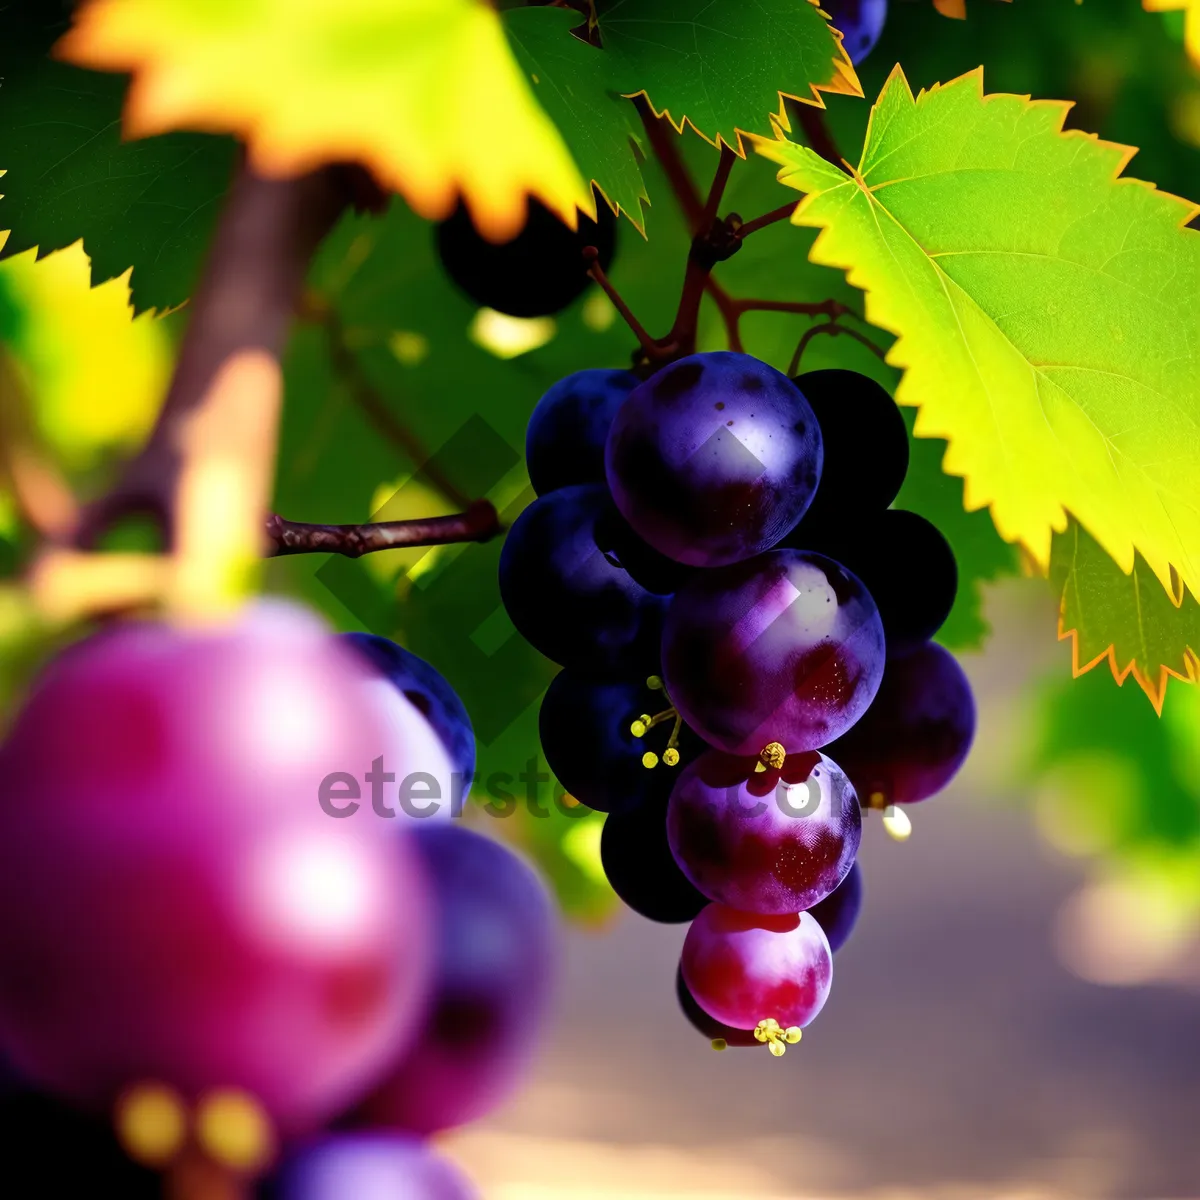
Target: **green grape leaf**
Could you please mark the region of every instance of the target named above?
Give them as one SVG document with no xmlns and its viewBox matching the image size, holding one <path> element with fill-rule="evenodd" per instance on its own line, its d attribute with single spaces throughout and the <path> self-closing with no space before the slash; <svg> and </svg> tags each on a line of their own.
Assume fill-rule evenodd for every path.
<svg viewBox="0 0 1200 1200">
<path fill-rule="evenodd" d="M 11 230 L 1 253 L 5 258 L 36 246 L 43 256 L 83 239 L 95 285 L 119 276 L 132 267 L 131 299 L 135 312 L 170 309 L 183 303 L 192 292 L 235 160 L 236 146 L 231 140 L 198 134 L 177 134 L 136 142 L 122 141 L 120 123 L 125 84 L 121 77 L 95 74 L 50 59 L 48 51 L 66 24 L 46 15 L 46 5 L 8 5 L 0 15 L 0 165 L 3 171 L 0 229 Z"/>
<path fill-rule="evenodd" d="M 1049 576 L 1056 595 L 1061 596 L 1060 638 L 1073 640 L 1073 672 L 1077 676 L 1106 661 L 1119 684 L 1131 674 L 1157 710 L 1161 712 L 1169 677 L 1195 682 L 1200 650 L 1200 605 L 1182 585 L 1174 597 L 1166 592 L 1139 554 L 1130 573 L 1124 572 L 1077 521 L 1072 520 L 1065 533 L 1054 535 Z"/>
<path fill-rule="evenodd" d="M 540 103 L 557 126 L 584 178 L 595 183 L 615 211 L 624 212 L 639 230 L 645 229 L 641 205 L 648 200 L 642 175 L 633 152 L 633 144 L 640 144 L 640 127 L 633 104 L 609 83 L 609 60 L 605 53 L 571 35 L 571 29 L 578 24 L 578 14 L 552 8 L 513 9 L 504 15 L 504 26 L 516 57 Z"/>
<path fill-rule="evenodd" d="M 1065 529 L 1069 510 L 1124 569 L 1132 570 L 1135 547 L 1166 587 L 1174 565 L 1194 592 L 1200 589 L 1200 427 L 1194 399 L 1200 390 L 1200 358 L 1189 352 L 1200 335 L 1200 234 L 1185 227 L 1197 206 L 1120 175 L 1132 152 L 1077 131 L 1061 130 L 1068 104 L 983 92 L 981 70 L 914 97 L 898 67 L 875 105 L 860 167 L 850 175 L 788 140 L 757 141 L 758 151 L 783 166 L 780 179 L 806 194 L 792 221 L 822 230 L 812 252 L 818 263 L 841 266 L 865 293 L 868 319 L 898 336 L 888 361 L 906 369 L 896 399 L 919 408 L 915 432 L 948 441 L 944 469 L 965 479 L 964 503 L 971 511 L 987 506 L 1004 540 L 1022 543 L 1043 570 L 1049 567 L 1051 534 Z"/>
<path fill-rule="evenodd" d="M 87 0 L 58 51 L 77 65 L 134 75 L 123 119 L 126 135 L 137 136 L 189 129 L 231 133 L 243 138 L 251 164 L 266 176 L 292 176 L 331 162 L 359 161 L 430 220 L 449 216 L 461 194 L 481 232 L 499 242 L 521 230 L 530 192 L 573 225 L 577 206 L 594 213 L 594 202 L 557 129 L 537 103 L 508 46 L 497 10 L 479 0 L 342 0 L 250 0 L 232 5 L 204 0 Z"/>
<path fill-rule="evenodd" d="M 596 12 L 604 53 L 613 60 L 608 76 L 627 95 L 644 93 L 656 113 L 663 115 L 680 131 L 686 121 L 710 142 L 721 142 L 742 153 L 742 133 L 771 134 L 773 117 L 788 127 L 782 99 L 786 96 L 822 106 L 821 92 L 861 96 L 861 87 L 840 38 L 814 0 L 702 0 L 596 0 Z"/>
</svg>

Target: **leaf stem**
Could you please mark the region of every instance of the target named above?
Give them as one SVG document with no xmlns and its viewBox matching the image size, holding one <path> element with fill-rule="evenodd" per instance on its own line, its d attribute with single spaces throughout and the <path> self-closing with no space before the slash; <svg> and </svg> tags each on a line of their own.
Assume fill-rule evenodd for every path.
<svg viewBox="0 0 1200 1200">
<path fill-rule="evenodd" d="M 849 169 L 849 165 L 842 155 L 829 129 L 824 115 L 825 111 L 812 105 L 797 102 L 789 106 L 797 118 L 811 149 L 833 165 L 842 169 Z"/>
<path fill-rule="evenodd" d="M 737 232 L 737 236 L 742 239 L 759 230 L 778 222 L 790 219 L 800 201 L 796 200 L 787 203 L 757 218 L 743 223 Z"/>
</svg>

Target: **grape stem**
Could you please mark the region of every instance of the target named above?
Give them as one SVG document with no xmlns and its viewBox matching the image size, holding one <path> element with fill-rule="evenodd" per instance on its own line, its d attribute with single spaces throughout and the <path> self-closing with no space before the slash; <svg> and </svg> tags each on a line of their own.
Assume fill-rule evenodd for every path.
<svg viewBox="0 0 1200 1200">
<path fill-rule="evenodd" d="M 794 376 L 798 371 L 803 354 L 814 337 L 826 333 L 831 336 L 846 335 L 863 345 L 882 361 L 886 362 L 887 351 L 865 335 L 837 322 L 836 317 L 832 317 L 827 323 L 814 326 L 807 330 L 801 338 L 787 370 L 788 376 Z"/>
<path fill-rule="evenodd" d="M 807 141 L 812 149 L 824 159 L 840 169 L 850 169 L 849 165 L 841 154 L 825 120 L 825 110 L 810 104 L 796 102 L 789 105 L 790 111 L 796 116 Z"/>
<path fill-rule="evenodd" d="M 450 516 L 350 525 L 329 525 L 292 522 L 273 514 L 267 521 L 268 557 L 307 553 L 332 553 L 351 558 L 386 549 L 487 541 L 499 534 L 502 528 L 495 507 L 488 500 L 480 500 L 469 506 L 465 512 Z"/>
</svg>

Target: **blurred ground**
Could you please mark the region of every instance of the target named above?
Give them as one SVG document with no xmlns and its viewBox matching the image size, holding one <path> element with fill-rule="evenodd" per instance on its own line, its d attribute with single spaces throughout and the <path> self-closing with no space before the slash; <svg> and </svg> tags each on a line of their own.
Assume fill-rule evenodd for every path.
<svg viewBox="0 0 1200 1200">
<path fill-rule="evenodd" d="M 897 845 L 869 818 L 861 856 L 866 875 L 866 907 L 855 935 L 838 957 L 831 999 L 800 1045 L 779 1060 L 755 1051 L 713 1052 L 676 1011 L 673 980 L 684 928 L 655 926 L 627 913 L 605 931 L 571 931 L 556 1027 L 529 1086 L 510 1106 L 446 1143 L 491 1200 L 784 1200 L 1195 1200 L 1200 1191 L 1200 955 L 1175 982 L 1142 987 L 1103 988 L 1081 980 L 1060 963 L 1055 931 L 1059 909 L 1079 885 L 1079 868 L 1044 848 L 1012 783 L 1029 679 L 1053 664 L 1069 670 L 1068 646 L 1056 643 L 1044 591 L 1017 583 L 992 593 L 988 612 L 997 630 L 985 655 L 963 659 L 981 700 L 981 732 L 971 758 L 952 790 L 914 812 L 913 838 Z"/>
</svg>

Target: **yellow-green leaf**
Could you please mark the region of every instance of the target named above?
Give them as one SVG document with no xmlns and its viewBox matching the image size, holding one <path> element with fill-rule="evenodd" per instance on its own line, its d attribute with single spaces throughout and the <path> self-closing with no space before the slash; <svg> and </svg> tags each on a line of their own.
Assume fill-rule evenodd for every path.
<svg viewBox="0 0 1200 1200">
<path fill-rule="evenodd" d="M 1145 11 L 1159 13 L 1182 11 L 1185 15 L 1184 35 L 1186 48 L 1193 61 L 1200 65 L 1200 0 L 1142 0 Z"/>
<path fill-rule="evenodd" d="M 1130 574 L 1122 571 L 1078 522 L 1071 521 L 1065 533 L 1054 536 L 1051 558 L 1051 583 L 1061 599 L 1059 637 L 1073 639 L 1073 672 L 1077 676 L 1106 661 L 1120 684 L 1131 674 L 1160 713 L 1169 677 L 1191 682 L 1196 679 L 1200 644 L 1200 605 L 1184 588 L 1174 597 L 1167 593 L 1139 555 Z"/>
<path fill-rule="evenodd" d="M 915 97 L 897 67 L 874 107 L 860 167 L 850 175 L 787 140 L 757 141 L 758 151 L 784 166 L 779 178 L 806 194 L 792 221 L 822 230 L 812 250 L 813 261 L 847 270 L 850 281 L 865 291 L 868 320 L 898 336 L 888 361 L 906 369 L 896 400 L 917 407 L 916 434 L 947 439 L 945 470 L 965 479 L 964 502 L 969 511 L 987 506 L 1002 537 L 1023 544 L 1044 571 L 1049 564 L 1052 533 L 1065 530 L 1070 511 L 1125 571 L 1133 571 L 1135 547 L 1168 589 L 1172 564 L 1195 594 L 1200 588 L 1200 234 L 1184 227 L 1198 207 L 1120 174 L 1134 151 L 1061 126 L 1069 104 L 1001 94 L 984 96 L 981 69 Z"/>
<path fill-rule="evenodd" d="M 591 195 L 556 127 L 538 104 L 511 53 L 494 6 L 477 0 L 222 0 L 93 0 L 83 6 L 58 52 L 79 66 L 134 73 L 125 114 L 125 132 L 136 137 L 180 128 L 234 134 L 246 141 L 253 164 L 264 174 L 287 176 L 333 161 L 361 161 L 425 217 L 446 217 L 461 191 L 481 231 L 497 240 L 512 236 L 523 224 L 527 193 L 534 193 L 573 225 L 576 205 L 595 211 Z"/>
</svg>

